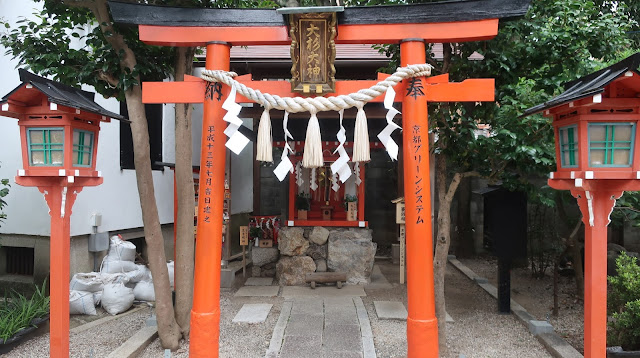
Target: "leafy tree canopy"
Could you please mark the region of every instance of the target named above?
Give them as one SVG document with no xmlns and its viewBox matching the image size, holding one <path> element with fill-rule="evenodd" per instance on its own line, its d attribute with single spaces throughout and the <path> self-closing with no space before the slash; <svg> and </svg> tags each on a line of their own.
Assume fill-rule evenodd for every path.
<svg viewBox="0 0 640 358">
<path fill-rule="evenodd" d="M 88 84 L 94 87 L 96 91 L 106 97 L 115 97 L 120 100 L 124 100 L 124 91 L 137 83 L 137 77 L 149 81 L 158 81 L 168 77 L 173 71 L 175 48 L 169 47 L 149 46 L 139 41 L 137 27 L 114 24 L 114 29 L 120 34 L 139 60 L 133 70 L 120 67 L 119 60 L 126 55 L 124 51 L 116 52 L 106 39 L 112 33 L 103 33 L 97 24 L 92 11 L 82 7 L 69 7 L 76 2 L 68 0 L 66 4 L 59 0 L 34 0 L 44 3 L 42 11 L 35 13 L 36 18 L 32 20 L 24 18 L 18 20 L 17 26 L 12 28 L 8 22 L 0 22 L 0 28 L 4 24 L 5 31 L 0 34 L 0 43 L 7 48 L 6 54 L 19 60 L 20 65 L 28 65 L 32 71 L 70 85 Z M 273 1 L 234 0 L 216 1 L 194 0 L 159 0 L 144 2 L 151 4 L 209 8 L 238 7 L 273 7 L 277 6 Z"/>
</svg>

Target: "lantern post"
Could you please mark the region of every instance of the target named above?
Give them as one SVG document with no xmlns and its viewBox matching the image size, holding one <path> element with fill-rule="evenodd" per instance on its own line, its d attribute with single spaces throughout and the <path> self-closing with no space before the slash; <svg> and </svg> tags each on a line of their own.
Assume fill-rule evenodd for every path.
<svg viewBox="0 0 640 358">
<path fill-rule="evenodd" d="M 50 356 L 56 358 L 69 357 L 69 290 L 70 268 L 70 219 L 72 208 L 78 194 L 84 187 L 100 185 L 103 181 L 100 172 L 95 170 L 100 122 L 108 122 L 110 118 L 123 119 L 120 115 L 107 111 L 92 101 L 94 94 L 71 87 L 34 75 L 24 70 L 19 70 L 21 84 L 2 99 L 0 115 L 17 118 L 20 129 L 23 165 L 15 179 L 18 185 L 38 188 L 46 200 L 51 218 L 50 235 Z"/>
<path fill-rule="evenodd" d="M 576 198 L 582 214 L 585 227 L 584 349 L 586 358 L 604 357 L 606 353 L 607 305 L 607 228 L 615 202 L 627 190 L 640 191 L 640 147 L 636 141 L 640 134 L 640 74 L 638 70 L 640 63 L 640 52 L 620 62 L 565 85 L 566 91 L 554 99 L 525 111 L 524 116 L 542 112 L 553 121 L 557 168 L 555 172 L 550 173 L 548 185 L 559 190 L 568 190 Z"/>
</svg>

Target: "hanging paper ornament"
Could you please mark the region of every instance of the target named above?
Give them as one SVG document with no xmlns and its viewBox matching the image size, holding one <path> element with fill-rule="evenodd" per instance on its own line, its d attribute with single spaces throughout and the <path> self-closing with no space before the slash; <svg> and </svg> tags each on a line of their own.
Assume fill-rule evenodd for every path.
<svg viewBox="0 0 640 358">
<path fill-rule="evenodd" d="M 331 169 L 334 174 L 338 174 L 341 182 L 344 183 L 351 175 L 351 170 L 348 164 L 349 160 L 349 156 L 344 148 L 344 144 L 346 140 L 346 130 L 343 125 L 343 120 L 344 110 L 339 110 L 340 122 L 340 129 L 337 134 L 337 138 L 339 142 L 339 144 L 334 154 L 337 152 L 339 153 L 339 158 L 331 165 Z"/>
<path fill-rule="evenodd" d="M 318 120 L 316 113 L 312 113 L 307 127 L 303 158 L 303 166 L 306 168 L 317 168 L 324 165 L 320 129 Z"/>
<path fill-rule="evenodd" d="M 384 100 L 384 106 L 388 111 L 386 117 L 387 125 L 377 136 L 385 147 L 388 153 L 392 160 L 397 160 L 398 152 L 399 149 L 397 144 L 395 142 L 391 137 L 392 132 L 397 129 L 403 130 L 402 128 L 393 122 L 393 118 L 401 112 L 396 110 L 393 106 L 393 102 L 396 94 L 393 87 L 389 86 L 387 89 Z"/>
<path fill-rule="evenodd" d="M 366 162 L 370 161 L 370 144 L 369 140 L 367 120 L 366 115 L 363 109 L 363 104 L 358 105 L 358 107 L 354 131 L 354 145 L 352 161 L 357 162 Z"/>
<path fill-rule="evenodd" d="M 301 187 L 304 182 L 303 178 L 302 177 L 302 168 L 301 163 L 299 160 L 296 164 L 295 170 L 296 176 L 296 183 L 298 187 Z"/>
<path fill-rule="evenodd" d="M 260 119 L 259 124 L 257 137 L 256 158 L 258 161 L 273 162 L 272 151 L 272 133 L 270 116 L 268 107 L 265 107 Z"/>
<path fill-rule="evenodd" d="M 354 168 L 355 182 L 358 187 L 360 185 L 362 181 L 360 177 L 360 164 L 358 163 L 354 163 Z"/>
<path fill-rule="evenodd" d="M 291 133 L 287 130 L 288 121 L 288 117 L 289 113 L 285 112 L 283 121 L 284 135 L 285 144 L 283 152 L 281 157 L 281 161 L 275 169 L 274 172 L 277 177 L 282 182 L 286 176 L 288 172 L 293 172 L 293 165 L 290 160 L 288 156 L 291 153 L 293 153 L 293 151 L 289 145 L 288 141 L 289 139 L 293 140 Z"/>
<path fill-rule="evenodd" d="M 310 184 L 310 188 L 312 191 L 316 191 L 318 187 L 318 185 L 316 181 L 316 168 L 312 168 L 311 171 Z"/>
<path fill-rule="evenodd" d="M 332 178 L 331 176 L 332 186 L 332 190 L 336 192 L 339 190 L 340 186 L 338 182 L 338 178 L 336 173 L 333 173 Z"/>
<path fill-rule="evenodd" d="M 232 86 L 229 95 L 221 107 L 227 111 L 226 115 L 222 119 L 229 123 L 224 132 L 229 138 L 225 145 L 228 148 L 236 154 L 239 154 L 249 142 L 248 138 L 238 131 L 243 122 L 238 116 L 242 107 L 235 102 L 236 96 L 236 89 Z"/>
</svg>

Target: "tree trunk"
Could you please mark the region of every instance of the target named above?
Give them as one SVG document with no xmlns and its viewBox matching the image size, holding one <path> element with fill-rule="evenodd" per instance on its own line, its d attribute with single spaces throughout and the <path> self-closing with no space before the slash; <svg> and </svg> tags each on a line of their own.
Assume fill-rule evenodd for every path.
<svg viewBox="0 0 640 358">
<path fill-rule="evenodd" d="M 471 178 L 465 178 L 461 180 L 457 197 L 457 206 L 455 254 L 459 257 L 469 257 L 473 255 L 474 251 L 474 246 L 471 222 Z"/>
<path fill-rule="evenodd" d="M 580 248 L 579 242 L 577 239 L 577 235 L 582 224 L 582 217 L 580 217 L 572 231 L 568 234 L 566 242 L 567 249 L 571 251 L 572 260 L 574 271 L 574 276 L 576 284 L 576 292 L 579 297 L 584 297 L 584 279 L 582 255 Z M 565 225 L 565 232 L 569 231 L 570 227 L 568 226 L 569 220 L 568 216 L 564 207 L 560 192 L 556 192 L 554 200 L 555 201 L 558 214 L 561 220 Z"/>
<path fill-rule="evenodd" d="M 179 341 L 181 337 L 180 329 L 175 320 L 165 253 L 164 244 L 155 197 L 150 158 L 150 148 L 147 122 L 142 98 L 141 88 L 139 85 L 128 89 L 125 93 L 132 134 L 134 150 L 134 160 L 138 190 L 139 194 L 148 253 L 149 266 L 152 273 L 156 302 L 156 313 L 158 324 L 158 333 L 164 349 L 176 350 L 179 346 Z"/>
<path fill-rule="evenodd" d="M 188 336 L 190 325 L 190 316 L 193 297 L 195 244 L 194 237 L 194 218 L 195 196 L 192 163 L 192 127 L 191 123 L 192 105 L 188 104 L 175 104 L 175 172 L 178 209 L 176 227 L 176 246 L 175 283 L 180 286 L 176 291 L 175 317 L 183 335 Z M 193 59 L 195 52 L 195 48 L 189 47 L 179 47 L 176 54 L 175 81 L 184 81 L 184 74 L 191 74 L 193 69 Z"/>
<path fill-rule="evenodd" d="M 451 205 L 456 191 L 462 178 L 477 174 L 473 172 L 463 173 L 456 173 L 447 187 L 447 170 L 446 157 L 443 155 L 436 155 L 436 189 L 438 197 L 437 230 L 437 235 L 434 259 L 434 283 L 436 312 L 436 316 L 438 321 L 439 343 L 440 356 L 446 355 L 446 315 L 445 292 L 445 275 L 450 242 L 451 216 Z"/>
<path fill-rule="evenodd" d="M 147 120 L 141 94 L 140 77 L 136 78 L 138 84 L 127 89 L 125 95 L 131 127 L 134 150 L 134 163 L 136 170 L 136 176 L 148 253 L 149 267 L 152 273 L 156 300 L 156 313 L 158 324 L 158 333 L 164 348 L 175 350 L 179 347 L 179 341 L 181 337 L 180 329 L 175 320 L 169 281 L 163 237 L 155 198 L 150 156 L 150 149 Z M 137 63 L 135 54 L 113 26 L 107 5 L 106 0 L 84 1 L 68 1 L 64 3 L 71 6 L 90 8 L 105 37 L 116 53 L 120 53 L 119 59 L 120 67 L 129 71 L 133 71 Z M 106 80 L 113 82 L 117 80 L 111 78 Z"/>
<path fill-rule="evenodd" d="M 434 258 L 434 282 L 436 313 L 438 324 L 439 351 L 441 356 L 446 355 L 446 308 L 445 299 L 444 282 L 450 238 L 450 209 L 451 201 L 447 201 L 446 196 L 446 157 L 440 154 L 435 156 L 436 160 L 436 189 L 438 197 L 437 232 L 436 248 Z"/>
</svg>

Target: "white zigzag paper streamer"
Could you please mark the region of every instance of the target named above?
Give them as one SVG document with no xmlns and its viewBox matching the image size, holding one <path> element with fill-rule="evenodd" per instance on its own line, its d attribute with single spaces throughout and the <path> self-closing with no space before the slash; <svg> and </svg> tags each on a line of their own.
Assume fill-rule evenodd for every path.
<svg viewBox="0 0 640 358">
<path fill-rule="evenodd" d="M 222 106 L 223 109 L 227 110 L 227 114 L 223 118 L 223 120 L 229 123 L 224 132 L 229 138 L 225 145 L 237 155 L 244 149 L 249 142 L 248 138 L 238 131 L 243 122 L 238 116 L 242 107 L 235 102 L 236 98 L 236 89 L 232 86 L 229 94 Z"/>
<path fill-rule="evenodd" d="M 343 126 L 343 120 L 344 110 L 339 110 L 340 122 L 340 129 L 337 134 L 337 138 L 339 142 L 339 146 L 337 148 L 334 152 L 334 155 L 337 151 L 339 153 L 339 157 L 331 166 L 331 170 L 334 175 L 338 174 L 341 182 L 344 183 L 350 177 L 352 173 L 349 164 L 348 166 L 349 157 L 344 147 L 344 144 L 346 140 L 346 130 Z"/>
<path fill-rule="evenodd" d="M 355 181 L 356 185 L 358 186 L 360 185 L 362 181 L 360 177 L 360 167 L 359 163 L 354 163 L 354 174 L 356 178 Z"/>
<path fill-rule="evenodd" d="M 296 183 L 298 187 L 301 187 L 304 182 L 303 178 L 302 177 L 302 170 L 301 163 L 299 160 L 296 164 L 295 168 L 296 178 Z"/>
<path fill-rule="evenodd" d="M 386 117 L 387 121 L 387 125 L 377 136 L 385 147 L 388 153 L 392 160 L 397 160 L 398 153 L 399 149 L 397 144 L 395 142 L 391 137 L 392 132 L 397 129 L 403 130 L 402 128 L 393 122 L 393 118 L 398 114 L 401 113 L 393 107 L 393 102 L 395 98 L 395 91 L 390 85 L 387 89 L 384 100 L 384 106 L 388 111 Z"/>
<path fill-rule="evenodd" d="M 334 192 L 337 192 L 339 190 L 340 186 L 338 182 L 338 178 L 336 173 L 333 173 L 331 180 L 332 180 L 332 188 Z"/>
<path fill-rule="evenodd" d="M 311 173 L 310 184 L 310 188 L 312 191 L 316 191 L 318 187 L 318 185 L 316 182 L 316 168 L 312 168 Z"/>
<path fill-rule="evenodd" d="M 274 172 L 277 177 L 279 181 L 283 181 L 288 173 L 293 171 L 294 167 L 288 156 L 291 153 L 293 153 L 293 151 L 289 145 L 288 141 L 289 139 L 293 140 L 293 138 L 287 127 L 288 125 L 288 118 L 289 112 L 285 112 L 283 121 L 284 135 L 285 144 L 283 152 L 281 157 L 281 161 L 275 169 Z M 301 176 L 299 180 L 302 180 Z"/>
</svg>

